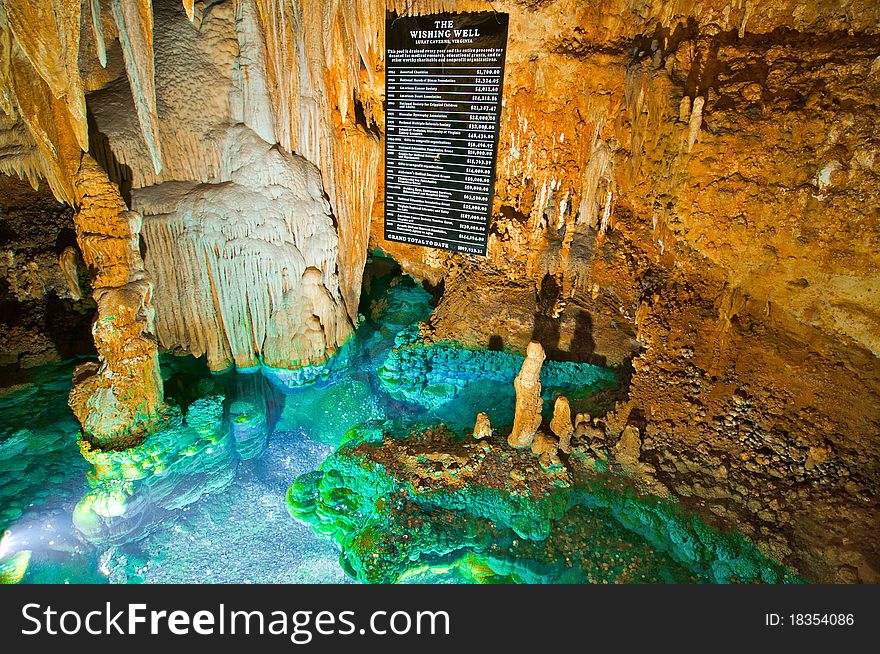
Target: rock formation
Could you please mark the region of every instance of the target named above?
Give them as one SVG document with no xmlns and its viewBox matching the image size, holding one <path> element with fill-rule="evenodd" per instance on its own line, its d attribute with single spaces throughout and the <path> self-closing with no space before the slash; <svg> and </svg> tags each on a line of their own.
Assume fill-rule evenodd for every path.
<svg viewBox="0 0 880 654">
<path fill-rule="evenodd" d="M 565 453 L 570 453 L 570 441 L 575 429 L 572 422 L 570 405 L 568 399 L 561 395 L 556 398 L 553 415 L 550 425 L 551 430 L 559 439 L 559 449 Z"/>
<path fill-rule="evenodd" d="M 639 431 L 635 426 L 629 425 L 623 431 L 614 449 L 614 454 L 615 458 L 625 469 L 634 470 L 638 463 L 640 455 L 641 441 Z"/>
<path fill-rule="evenodd" d="M 492 427 L 488 415 L 483 412 L 477 413 L 477 415 L 473 431 L 474 438 L 478 439 L 489 438 L 492 434 Z"/>
<path fill-rule="evenodd" d="M 366 122 L 358 124 L 351 101 L 361 82 L 359 58 L 379 55 L 373 37 L 365 39 L 361 16 L 320 1 L 301 7 L 249 0 L 206 5 L 168 0 L 55 0 L 47 4 L 9 1 L 0 4 L 0 33 L 6 63 L 0 67 L 4 141 L 0 169 L 35 181 L 44 177 L 57 197 L 78 209 L 78 220 L 86 224 L 99 212 L 78 187 L 81 153 L 89 151 L 127 200 L 129 187 L 148 219 L 144 233 L 149 275 L 157 280 L 155 299 L 139 262 L 137 229 L 127 229 L 134 236 L 133 257 L 104 251 L 86 229 L 79 229 L 80 246 L 95 277 L 96 292 L 102 299 L 94 336 L 105 367 L 111 350 L 140 367 L 124 376 L 81 374 L 72 401 L 88 432 L 101 442 L 154 417 L 162 398 L 154 363 L 155 345 L 148 345 L 156 305 L 159 342 L 165 348 L 208 356 L 213 368 L 267 366 L 292 369 L 325 362 L 350 335 L 356 313 L 379 162 L 378 138 Z M 129 324 L 108 332 L 103 317 L 124 315 Z M 129 209 L 102 191 L 108 215 Z M 115 225 L 136 218 L 130 213 L 100 235 L 127 238 Z M 339 18 L 325 35 L 321 18 Z M 98 178 L 89 163 L 88 178 Z"/>
<path fill-rule="evenodd" d="M 91 333 L 91 316 L 94 311 L 86 268 L 76 243 L 72 209 L 57 202 L 44 186 L 37 192 L 21 180 L 0 174 L 0 344 L 0 367 L 14 376 L 19 371 L 50 362 L 59 362 L 72 356 L 95 353 Z"/>
<path fill-rule="evenodd" d="M 880 471 L 864 462 L 880 460 L 879 296 L 875 284 L 880 238 L 872 207 L 878 202 L 876 137 L 880 8 L 875 2 L 853 4 L 849 13 L 798 1 L 648 3 L 635 11 L 627 0 L 594 6 L 562 1 L 530 3 L 494 2 L 491 8 L 511 13 L 498 167 L 487 260 L 472 261 L 458 255 L 384 241 L 378 211 L 371 234 L 373 244 L 396 258 L 405 270 L 444 288 L 427 337 L 485 346 L 494 340 L 523 353 L 531 340 L 540 340 L 550 359 L 570 358 L 633 369 L 627 397 L 613 414 L 583 427 L 616 442 L 627 425 L 639 425 L 642 442 L 640 464 L 657 467 L 657 477 L 687 505 L 717 524 L 740 528 L 813 579 L 872 580 L 880 568 L 880 550 L 874 532 Z M 828 447 L 829 458 L 820 464 L 809 452 Z"/>
<path fill-rule="evenodd" d="M 513 382 L 516 392 L 516 404 L 513 428 L 508 438 L 508 442 L 512 447 L 519 448 L 529 447 L 542 421 L 541 413 L 543 405 L 541 394 L 540 371 L 545 358 L 545 353 L 539 342 L 531 342 L 528 347 L 525 360 L 519 373 Z"/>
<path fill-rule="evenodd" d="M 329 206 L 323 196 L 318 169 L 303 159 L 271 147 L 248 128 L 230 128 L 221 160 L 229 164 L 213 183 L 194 185 L 170 182 L 133 191 L 133 205 L 145 213 L 143 233 L 147 252 L 146 266 L 156 284 L 157 323 L 158 342 L 167 349 L 179 349 L 199 356 L 206 354 L 211 370 L 222 370 L 234 365 L 245 370 L 262 364 L 280 369 L 322 363 L 350 337 L 353 326 L 339 291 L 336 273 L 337 239 Z"/>
<path fill-rule="evenodd" d="M 0 5 L 0 171 L 47 183 L 56 197 L 77 210 L 79 248 L 92 271 L 99 314 L 94 334 L 105 370 L 75 391 L 77 412 L 95 434 L 115 438 L 115 420 L 148 420 L 159 404 L 150 334 L 153 308 L 157 337 L 165 349 L 207 355 L 213 366 L 294 366 L 323 361 L 345 339 L 355 321 L 367 249 L 392 255 L 406 271 L 444 291 L 423 338 L 523 353 L 537 340 L 550 358 L 616 367 L 628 393 L 613 413 L 577 423 L 576 432 L 617 441 L 629 426 L 639 431 L 640 459 L 684 502 L 720 526 L 737 525 L 766 549 L 816 580 L 874 580 L 880 567 L 876 528 L 880 417 L 880 296 L 875 281 L 880 258 L 877 116 L 880 91 L 880 5 L 873 0 L 850 0 L 843 6 L 799 0 L 673 0 L 585 3 L 578 0 L 372 0 L 347 4 L 328 0 L 228 0 L 210 3 L 170 0 L 1 0 Z M 511 14 L 497 167 L 487 259 L 388 242 L 382 238 L 383 26 L 386 10 L 402 13 L 492 10 Z M 528 446 L 540 419 L 539 392 L 523 393 L 512 441 Z M 91 203 L 76 186 L 85 174 L 104 204 Z M 136 240 L 136 206 L 144 212 L 143 245 Z M 114 361 L 136 362 L 136 368 L 117 378 Z M 197 234 L 215 246 L 213 253 L 193 243 Z M 97 161 L 105 177 L 83 160 L 83 151 Z M 112 424 L 95 417 L 105 401 Z M 177 269 L 190 270 L 197 279 L 174 279 Z M 89 237 L 94 226 L 112 249 Z M 123 315 L 121 331 L 103 320 Z M 148 275 L 137 261 L 144 245 Z M 17 354 L 48 349 L 27 345 Z"/>
<path fill-rule="evenodd" d="M 96 272 L 93 281 L 97 314 L 92 330 L 99 356 L 99 363 L 86 363 L 76 369 L 70 404 L 88 437 L 103 445 L 117 445 L 130 437 L 140 437 L 157 417 L 163 402 L 163 390 L 153 329 L 152 285 L 146 275 L 138 246 L 142 215 L 127 209 L 117 189 L 89 155 L 84 153 L 76 178 L 77 210 L 75 218 L 77 237 L 87 266 Z"/>
</svg>

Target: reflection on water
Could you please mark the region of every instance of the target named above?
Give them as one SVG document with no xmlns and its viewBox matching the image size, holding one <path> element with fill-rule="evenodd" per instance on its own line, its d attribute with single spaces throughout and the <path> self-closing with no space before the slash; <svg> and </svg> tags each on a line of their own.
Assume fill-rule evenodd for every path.
<svg viewBox="0 0 880 654">
<path fill-rule="evenodd" d="M 0 391 L 0 531 L 0 581 L 43 583 L 76 582 L 235 582 L 244 583 L 390 581 L 446 582 L 489 581 L 689 580 L 700 577 L 673 556 L 658 553 L 668 533 L 648 534 L 612 501 L 572 499 L 570 479 L 566 496 L 551 506 L 531 498 L 516 507 L 490 491 L 492 467 L 485 464 L 486 478 L 463 495 L 421 495 L 389 472 L 389 466 L 352 465 L 354 448 L 393 428 L 404 440 L 414 424 L 445 423 L 450 441 L 440 448 L 451 451 L 479 411 L 489 411 L 493 425 L 502 429 L 513 421 L 514 396 L 511 382 L 523 359 L 505 352 L 469 351 L 449 344 L 421 344 L 416 325 L 430 315 L 430 294 L 407 277 L 393 274 L 366 277 L 363 320 L 352 343 L 308 385 L 294 386 L 290 375 L 251 373 L 211 374 L 200 359 L 167 356 L 161 361 L 169 408 L 158 428 L 137 447 L 122 451 L 96 451 L 78 440 L 78 424 L 66 406 L 73 364 L 40 368 L 31 384 Z M 549 364 L 542 379 L 547 399 L 564 390 L 577 410 L 591 410 L 594 391 L 614 384 L 611 372 L 582 364 Z M 391 506 L 380 495 L 408 496 L 407 505 Z M 371 455 L 379 462 L 392 448 L 376 447 Z M 521 537 L 541 524 L 540 541 Z M 615 557 L 629 561 L 628 568 L 607 567 Z M 528 467 L 527 454 L 498 452 L 498 457 L 521 457 Z M 467 457 L 490 461 L 483 452 L 468 450 Z M 405 558 L 400 557 L 399 542 L 408 542 Z M 286 498 L 293 513 L 310 524 L 291 519 Z M 365 560 L 382 560 L 379 571 Z M 486 507 L 508 507 L 493 513 Z"/>
</svg>

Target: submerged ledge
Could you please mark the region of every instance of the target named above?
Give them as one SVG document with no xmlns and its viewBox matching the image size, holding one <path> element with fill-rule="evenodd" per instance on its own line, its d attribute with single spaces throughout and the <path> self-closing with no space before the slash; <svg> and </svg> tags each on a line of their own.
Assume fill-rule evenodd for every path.
<svg viewBox="0 0 880 654">
<path fill-rule="evenodd" d="M 299 477 L 288 490 L 287 503 L 291 515 L 334 541 L 341 549 L 340 563 L 349 575 L 364 583 L 437 580 L 438 575 L 452 581 L 542 583 L 668 582 L 753 583 L 787 583 L 800 581 L 787 568 L 763 555 L 745 536 L 714 531 L 696 516 L 685 515 L 675 503 L 647 494 L 636 479 L 611 468 L 594 445 L 582 439 L 573 444 L 572 454 L 557 462 L 508 447 L 499 436 L 481 440 L 457 435 L 442 425 L 406 425 L 390 422 L 376 422 L 353 429 L 342 446 L 315 471 Z"/>
<path fill-rule="evenodd" d="M 453 342 L 432 342 L 421 335 L 420 325 L 411 325 L 398 333 L 391 351 L 377 372 L 385 391 L 395 399 L 435 409 L 457 398 L 470 387 L 482 385 L 491 392 L 512 401 L 513 395 L 513 382 L 523 364 L 524 356 L 516 353 L 476 348 Z M 584 398 L 598 391 L 612 388 L 618 381 L 615 371 L 588 363 L 547 360 L 541 368 L 540 378 L 543 400 L 551 400 L 559 392 L 572 399 Z M 491 415 L 493 424 L 504 424 L 512 422 L 512 414 L 499 420 Z"/>
</svg>

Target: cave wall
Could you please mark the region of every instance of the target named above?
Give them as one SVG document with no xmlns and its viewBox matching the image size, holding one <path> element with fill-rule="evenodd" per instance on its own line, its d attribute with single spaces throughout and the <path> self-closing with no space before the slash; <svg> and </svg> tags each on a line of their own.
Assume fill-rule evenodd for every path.
<svg viewBox="0 0 880 654">
<path fill-rule="evenodd" d="M 496 188 L 486 260 L 383 241 L 380 203 L 376 204 L 371 245 L 392 254 L 408 270 L 445 290 L 425 335 L 523 351 L 532 337 L 555 356 L 632 368 L 628 399 L 602 420 L 613 439 L 631 424 L 643 435 L 641 464 L 684 503 L 720 526 L 739 529 L 813 580 L 877 582 L 880 560 L 876 538 L 880 404 L 878 256 L 877 98 L 880 94 L 880 46 L 877 5 L 837 3 L 833 8 L 795 2 L 587 4 L 561 1 L 492 3 L 494 8 L 511 14 Z"/>
<path fill-rule="evenodd" d="M 58 202 L 45 186 L 37 191 L 19 179 L 0 174 L 0 341 L 4 345 L 0 354 L 0 385 L 20 379 L 29 368 L 95 352 L 89 329 L 95 308 L 89 292 L 89 277 L 77 245 L 71 209 Z"/>
</svg>

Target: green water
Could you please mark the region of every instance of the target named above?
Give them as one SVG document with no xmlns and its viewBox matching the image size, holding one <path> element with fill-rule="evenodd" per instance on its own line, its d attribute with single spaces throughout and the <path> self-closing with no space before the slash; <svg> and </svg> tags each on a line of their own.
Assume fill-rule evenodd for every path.
<svg viewBox="0 0 880 654">
<path fill-rule="evenodd" d="M 507 465 L 538 471 L 532 454 L 496 447 L 486 460 L 499 469 L 452 490 L 415 485 L 382 461 L 396 445 L 419 447 L 422 430 L 437 428 L 451 448 L 462 446 L 478 411 L 487 411 L 499 434 L 513 421 L 513 380 L 523 359 L 516 354 L 467 349 L 453 343 L 424 344 L 416 326 L 431 315 L 430 294 L 380 260 L 375 269 L 389 272 L 368 277 L 361 324 L 343 354 L 322 370 L 309 371 L 307 384 L 295 385 L 295 376 L 267 372 L 211 374 L 200 359 L 163 356 L 162 369 L 170 407 L 158 429 L 137 447 L 121 452 L 99 452 L 79 443 L 78 424 L 66 405 L 74 362 L 35 370 L 27 383 L 0 392 L 0 580 L 30 583 L 85 583 L 237 582 L 241 583 L 346 582 L 490 583 L 786 581 L 787 573 L 739 536 L 719 534 L 665 502 L 639 496 L 632 486 L 572 460 L 569 477 L 550 471 L 546 485 L 515 493 L 496 480 L 507 478 Z M 546 400 L 563 391 L 576 409 L 596 411 L 598 399 L 617 382 L 613 372 L 585 364 L 548 362 L 541 375 Z"/>
</svg>

